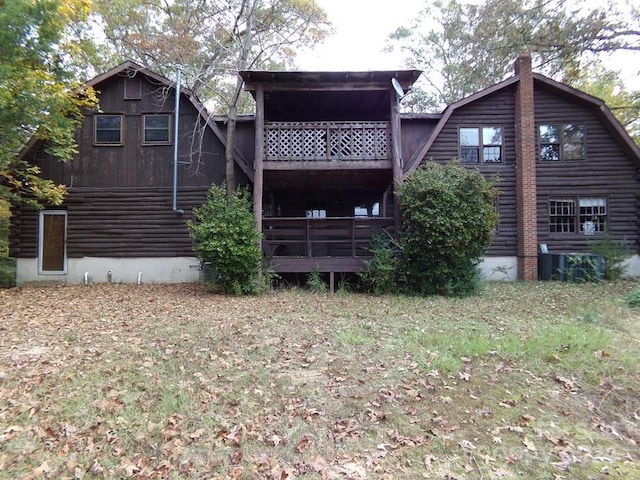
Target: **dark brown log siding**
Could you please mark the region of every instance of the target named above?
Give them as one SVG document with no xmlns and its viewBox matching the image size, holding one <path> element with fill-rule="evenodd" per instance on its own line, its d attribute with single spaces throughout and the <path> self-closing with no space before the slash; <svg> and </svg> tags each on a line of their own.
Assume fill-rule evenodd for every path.
<svg viewBox="0 0 640 480">
<path fill-rule="evenodd" d="M 192 241 L 187 230 L 187 221 L 191 219 L 192 208 L 201 205 L 206 197 L 207 187 L 181 187 L 178 192 L 178 205 L 186 211 L 183 216 L 172 212 L 172 188 L 138 188 L 107 190 L 80 188 L 71 188 L 64 205 L 60 208 L 67 210 L 67 254 L 70 258 L 87 256 L 104 257 L 158 257 L 193 256 Z M 38 212 L 33 208 L 23 207 L 15 210 L 11 250 L 12 256 L 24 258 L 35 257 L 37 253 L 38 225 Z"/>
<path fill-rule="evenodd" d="M 548 204 L 551 197 L 573 196 L 578 197 L 606 197 L 607 201 L 609 230 L 614 238 L 631 240 L 637 250 L 638 228 L 638 183 L 640 179 L 637 167 L 620 146 L 594 110 L 542 88 L 537 88 L 535 93 L 536 126 L 547 123 L 569 123 L 584 124 L 586 132 L 586 159 L 554 162 L 543 162 L 539 160 L 539 143 L 537 147 L 538 217 L 538 243 L 546 243 L 552 252 L 588 251 L 590 243 L 597 241 L 600 235 L 588 236 L 579 233 L 573 234 L 549 233 L 549 213 Z"/>
<path fill-rule="evenodd" d="M 484 164 L 464 165 L 470 168 L 477 168 L 487 177 L 497 176 L 499 180 L 498 184 L 501 194 L 498 200 L 499 217 L 499 224 L 494 240 L 486 254 L 494 256 L 512 256 L 517 254 L 517 238 L 515 182 L 515 115 L 514 88 L 507 88 L 465 106 L 459 108 L 453 113 L 428 152 L 426 158 L 442 163 L 450 161 L 458 156 L 458 130 L 460 126 L 498 126 L 503 127 L 503 152 L 504 162 L 497 164 Z"/>
<path fill-rule="evenodd" d="M 69 257 L 96 256 L 130 257 L 194 255 L 186 224 L 191 217 L 192 208 L 201 205 L 211 184 L 222 184 L 225 174 L 224 146 L 209 128 L 203 129 L 203 123 L 192 103 L 184 97 L 181 101 L 177 207 L 186 211 L 182 217 L 172 212 L 173 145 L 142 145 L 142 114 L 162 112 L 173 114 L 175 98 L 172 91 L 146 80 L 142 82 L 142 98 L 138 100 L 124 100 L 124 77 L 115 77 L 99 84 L 100 109 L 106 114 L 117 113 L 124 114 L 123 146 L 94 146 L 93 112 L 88 112 L 82 127 L 77 134 L 79 155 L 65 164 L 51 158 L 36 144 L 27 157 L 42 169 L 43 176 L 68 186 L 68 193 L 62 208 L 68 211 L 67 252 Z M 35 257 L 37 253 L 38 231 L 38 211 L 16 205 L 12 219 L 11 256 L 24 258 Z M 240 170 L 235 169 L 239 184 L 247 184 L 247 179 Z"/>
</svg>

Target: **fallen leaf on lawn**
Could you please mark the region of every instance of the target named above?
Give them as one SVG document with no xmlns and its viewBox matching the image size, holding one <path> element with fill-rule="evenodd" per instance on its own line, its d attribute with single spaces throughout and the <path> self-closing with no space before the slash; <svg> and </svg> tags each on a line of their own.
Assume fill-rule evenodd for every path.
<svg viewBox="0 0 640 480">
<path fill-rule="evenodd" d="M 354 463 L 346 463 L 340 467 L 341 472 L 345 475 L 347 479 L 365 479 L 367 475 L 366 476 L 366 471 L 364 467 L 358 464 Z"/>
<path fill-rule="evenodd" d="M 242 477 L 244 469 L 240 466 L 234 466 L 229 469 L 228 473 L 228 477 L 232 479 L 238 479 Z"/>
<path fill-rule="evenodd" d="M 308 448 L 311 442 L 309 438 L 305 435 L 300 440 L 297 444 L 295 448 L 297 452 L 301 453 L 302 452 Z"/>
<path fill-rule="evenodd" d="M 459 445 L 463 448 L 467 450 L 475 450 L 476 448 L 470 441 L 466 440 L 463 440 L 459 442 Z"/>
<path fill-rule="evenodd" d="M 132 477 L 137 474 L 140 470 L 138 466 L 135 463 L 131 462 L 131 460 L 123 458 L 119 466 L 119 469 L 124 470 L 125 476 L 129 478 Z"/>
<path fill-rule="evenodd" d="M 537 449 L 534 443 L 526 437 L 523 439 L 523 443 L 528 450 L 533 452 L 537 451 Z"/>
<path fill-rule="evenodd" d="M 39 478 L 48 478 L 49 474 L 51 471 L 51 469 L 47 461 L 44 461 L 41 465 L 33 470 L 33 473 L 34 477 Z"/>
<path fill-rule="evenodd" d="M 488 455 L 481 454 L 479 455 L 483 462 L 488 465 L 496 461 L 496 459 Z"/>
<path fill-rule="evenodd" d="M 468 382 L 470 381 L 471 377 L 469 373 L 465 371 L 461 372 L 459 372 L 459 376 L 460 380 L 462 380 Z"/>
<path fill-rule="evenodd" d="M 202 437 L 206 432 L 207 431 L 203 428 L 201 428 L 197 430 L 189 435 L 189 438 L 193 440 L 196 440 Z"/>
<path fill-rule="evenodd" d="M 426 455 L 423 460 L 426 469 L 430 470 L 433 468 L 433 464 L 436 460 L 436 458 L 430 455 Z"/>
<path fill-rule="evenodd" d="M 577 384 L 570 379 L 561 376 L 557 376 L 553 379 L 559 383 L 563 385 L 565 389 L 572 391 L 574 391 L 580 388 Z"/>
<path fill-rule="evenodd" d="M 243 455 L 241 450 L 235 450 L 231 457 L 231 463 L 235 465 L 239 464 L 241 462 Z"/>
</svg>

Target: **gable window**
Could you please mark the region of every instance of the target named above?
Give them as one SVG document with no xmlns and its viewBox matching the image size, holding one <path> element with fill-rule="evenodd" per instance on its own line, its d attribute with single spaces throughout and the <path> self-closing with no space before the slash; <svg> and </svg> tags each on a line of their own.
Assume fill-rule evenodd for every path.
<svg viewBox="0 0 640 480">
<path fill-rule="evenodd" d="M 100 145 L 122 145 L 122 115 L 97 115 L 94 117 L 95 121 L 95 144 Z"/>
<path fill-rule="evenodd" d="M 156 144 L 160 143 L 165 144 L 170 144 L 170 114 L 154 114 L 152 115 L 143 115 L 143 129 L 144 131 L 143 144 Z"/>
<path fill-rule="evenodd" d="M 502 127 L 461 127 L 459 131 L 460 158 L 463 163 L 498 163 L 503 161 L 503 136 Z"/>
<path fill-rule="evenodd" d="M 66 228 L 67 220 L 66 211 L 52 211 L 41 211 L 39 214 L 39 232 L 38 255 L 38 271 L 42 274 L 66 274 Z"/>
<path fill-rule="evenodd" d="M 598 197 L 581 197 L 577 198 L 554 198 L 549 200 L 549 229 L 550 233 L 574 233 L 578 232 L 586 235 L 590 235 L 606 231 L 607 213 L 607 202 L 606 198 Z"/>
<path fill-rule="evenodd" d="M 585 134 L 584 125 L 578 124 L 544 124 L 539 126 L 540 158 L 543 161 L 555 161 L 581 159 L 585 158 L 585 150 L 584 146 Z"/>
</svg>

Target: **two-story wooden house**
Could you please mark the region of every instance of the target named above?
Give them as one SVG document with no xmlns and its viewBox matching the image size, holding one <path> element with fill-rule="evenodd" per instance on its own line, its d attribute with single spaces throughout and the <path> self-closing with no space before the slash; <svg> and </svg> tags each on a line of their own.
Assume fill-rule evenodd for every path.
<svg viewBox="0 0 640 480">
<path fill-rule="evenodd" d="M 252 188 L 258 229 L 262 231 L 265 262 L 277 272 L 354 272 L 363 267 L 372 233 L 383 229 L 393 234 L 399 222 L 399 203 L 394 196 L 394 184 L 404 181 L 424 161 L 448 162 L 457 157 L 463 165 L 499 178 L 499 228 L 481 266 L 487 279 L 536 279 L 540 244 L 546 245 L 550 252 L 584 252 L 607 231 L 616 239 L 627 239 L 636 251 L 639 244 L 639 185 L 640 151 L 602 101 L 532 72 L 529 56 L 518 58 L 515 76 L 447 107 L 441 114 L 401 114 L 398 107 L 402 96 L 421 74 L 417 71 L 335 72 L 281 72 L 247 71 L 240 73 L 256 102 L 255 116 L 243 117 L 238 123 L 235 146 L 237 178 Z M 88 83 L 99 91 L 101 112 L 89 112 L 78 135 L 79 155 L 66 165 L 47 158 L 35 142 L 23 152 L 51 178 L 68 186 L 68 195 L 63 206 L 39 211 L 20 206 L 14 208 L 11 253 L 18 261 L 18 282 L 48 279 L 67 281 L 179 282 L 197 280 L 198 268 L 186 226 L 193 207 L 202 203 L 209 185 L 224 181 L 225 119 L 211 118 L 190 91 L 182 90 L 176 108 L 174 83 L 129 61 Z M 638 255 L 627 264 L 630 275 L 640 274 Z M 179 112 L 175 136 L 175 110 Z"/>
</svg>

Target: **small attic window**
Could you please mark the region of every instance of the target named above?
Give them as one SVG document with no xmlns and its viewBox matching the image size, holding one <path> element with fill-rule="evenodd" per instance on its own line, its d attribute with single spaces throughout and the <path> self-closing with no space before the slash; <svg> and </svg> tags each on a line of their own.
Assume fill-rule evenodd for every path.
<svg viewBox="0 0 640 480">
<path fill-rule="evenodd" d="M 124 85 L 124 100 L 140 100 L 142 95 L 142 84 L 140 76 L 134 76 L 125 78 Z"/>
</svg>

